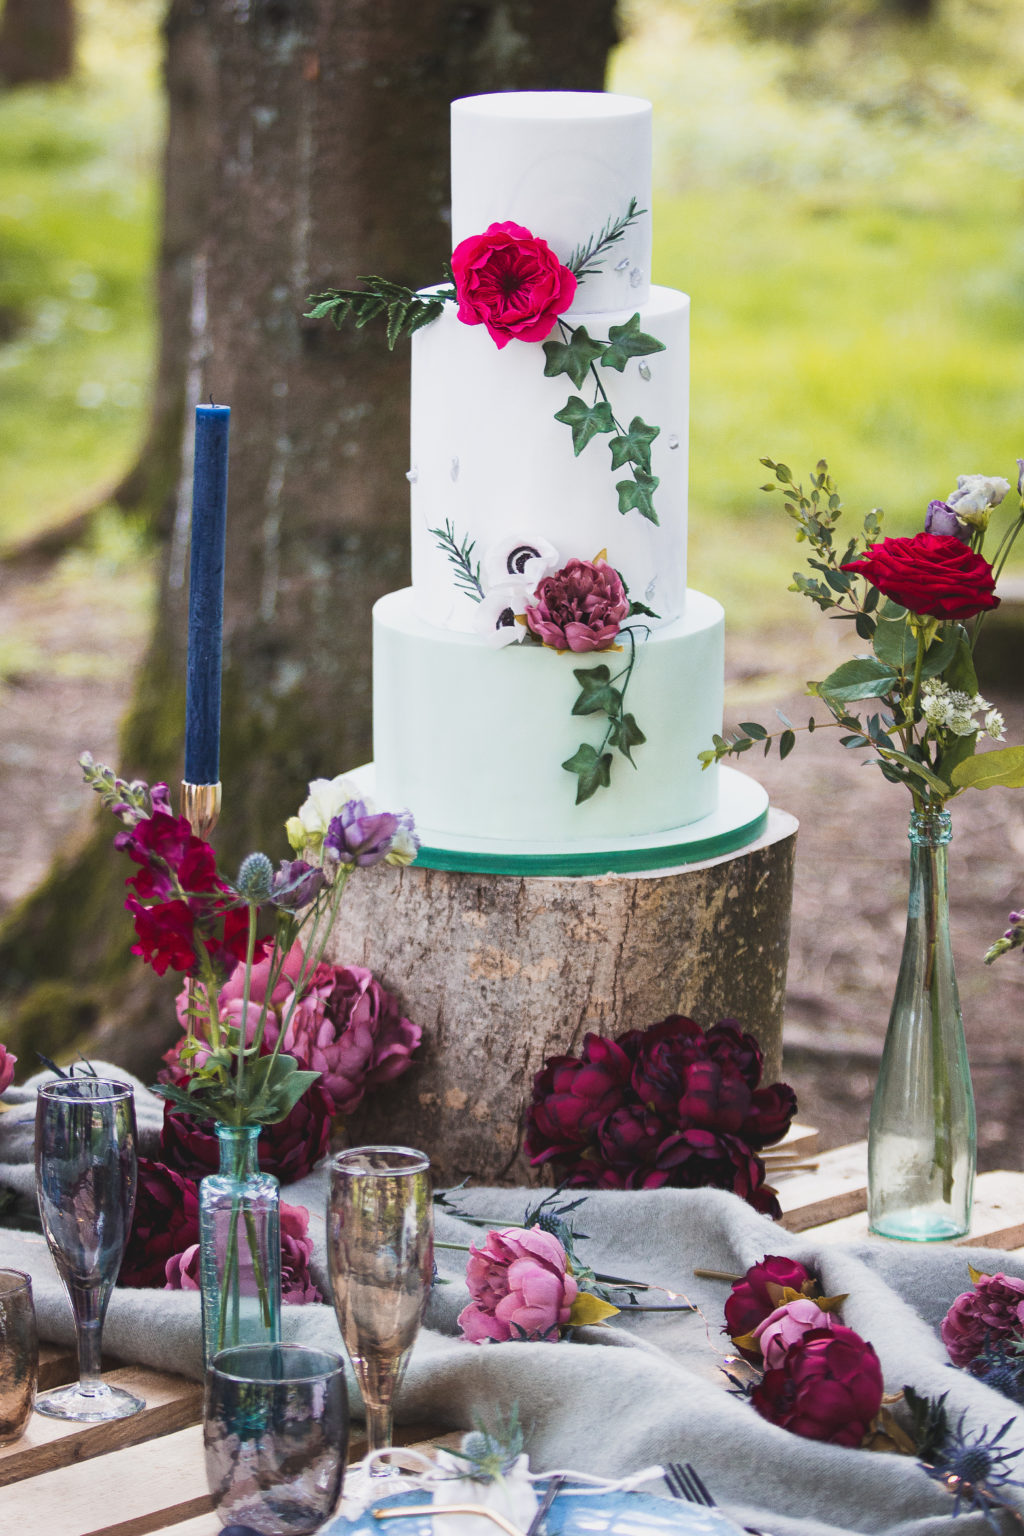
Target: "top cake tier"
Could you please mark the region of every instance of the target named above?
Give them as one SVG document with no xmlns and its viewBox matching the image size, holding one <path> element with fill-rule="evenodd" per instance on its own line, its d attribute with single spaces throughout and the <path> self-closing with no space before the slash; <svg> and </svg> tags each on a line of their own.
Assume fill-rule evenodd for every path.
<svg viewBox="0 0 1024 1536">
<path fill-rule="evenodd" d="M 630 225 L 599 272 L 589 274 L 578 290 L 573 309 L 591 313 L 632 309 L 648 301 L 651 263 L 651 105 L 642 99 L 601 93 L 527 92 L 493 94 L 458 99 L 452 103 L 452 217 L 453 245 L 486 229 L 491 223 L 512 221 L 543 237 L 563 263 L 589 235 L 598 236 L 610 221 L 623 217 L 632 199 L 644 214 Z"/>
</svg>

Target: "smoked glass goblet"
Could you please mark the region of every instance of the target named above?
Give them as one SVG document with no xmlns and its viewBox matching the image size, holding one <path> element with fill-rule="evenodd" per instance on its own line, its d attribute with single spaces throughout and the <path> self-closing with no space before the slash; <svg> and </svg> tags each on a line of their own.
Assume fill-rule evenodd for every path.
<svg viewBox="0 0 1024 1536">
<path fill-rule="evenodd" d="M 56 1418 L 85 1422 L 131 1417 L 145 1406 L 142 1400 L 101 1380 L 101 1335 L 107 1306 L 122 1261 L 134 1211 L 137 1172 L 135 1107 L 132 1089 L 127 1083 L 79 1075 L 43 1085 L 38 1091 L 35 1146 L 37 1192 L 43 1231 L 71 1305 L 77 1332 L 80 1382 L 38 1396 L 36 1410 Z"/>
<path fill-rule="evenodd" d="M 0 1446 L 16 1441 L 24 1431 L 32 1412 L 38 1376 L 38 1340 L 30 1277 L 21 1271 L 6 1268 L 0 1270 Z"/>
<path fill-rule="evenodd" d="M 402 1147 L 374 1146 L 351 1149 L 336 1156 L 332 1162 L 327 1217 L 328 1256 L 335 1312 L 364 1400 L 369 1453 L 391 1446 L 394 1398 L 401 1383 L 424 1313 L 433 1275 L 433 1215 L 429 1160 L 422 1152 Z M 391 1474 L 385 1466 L 372 1476 L 386 1480 Z"/>
</svg>

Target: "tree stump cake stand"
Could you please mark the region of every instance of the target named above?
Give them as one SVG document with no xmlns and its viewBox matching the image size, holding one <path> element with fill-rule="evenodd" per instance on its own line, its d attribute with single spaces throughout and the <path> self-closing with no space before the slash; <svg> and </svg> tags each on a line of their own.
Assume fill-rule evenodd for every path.
<svg viewBox="0 0 1024 1536">
<path fill-rule="evenodd" d="M 665 868 L 581 876 L 529 875 L 429 866 L 457 856 L 428 846 L 409 868 L 380 868 L 373 879 L 351 882 L 326 953 L 336 963 L 366 966 L 402 1000 L 403 1011 L 424 1029 L 416 1064 L 397 1084 L 371 1096 L 346 1126 L 350 1143 L 401 1142 L 429 1153 L 438 1183 L 537 1183 L 543 1172 L 530 1168 L 519 1149 L 523 1112 L 536 1074 L 548 1056 L 577 1052 L 588 1030 L 611 1035 L 681 1012 L 706 1027 L 729 1016 L 758 1037 L 765 1054 L 764 1082 L 779 1076 L 797 821 L 763 799 L 752 841 L 735 851 Z"/>
</svg>

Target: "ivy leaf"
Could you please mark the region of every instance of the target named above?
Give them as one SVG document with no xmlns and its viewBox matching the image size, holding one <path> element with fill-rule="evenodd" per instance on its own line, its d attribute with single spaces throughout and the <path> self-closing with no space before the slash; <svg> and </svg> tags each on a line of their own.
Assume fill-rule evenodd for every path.
<svg viewBox="0 0 1024 1536">
<path fill-rule="evenodd" d="M 863 699 L 883 697 L 890 693 L 898 681 L 898 674 L 887 664 L 870 657 L 854 659 L 844 663 L 817 685 L 817 692 L 820 697 L 841 705 Z"/>
<path fill-rule="evenodd" d="M 1024 746 L 1018 745 L 973 755 L 953 769 L 952 782 L 958 788 L 972 787 L 982 789 L 998 786 L 1018 788 L 1024 787 Z"/>
<path fill-rule="evenodd" d="M 616 487 L 618 494 L 618 511 L 623 514 L 634 509 L 648 520 L 658 526 L 659 520 L 653 506 L 653 494 L 660 482 L 659 477 L 648 474 L 638 467 L 634 472 L 634 479 L 617 482 Z"/>
<path fill-rule="evenodd" d="M 584 326 L 579 326 L 570 332 L 570 338 L 567 343 L 557 340 L 550 340 L 542 343 L 546 359 L 544 374 L 547 378 L 567 374 L 577 388 L 581 388 L 592 364 L 603 354 L 606 344 L 592 340 Z"/>
<path fill-rule="evenodd" d="M 623 701 L 621 691 L 611 686 L 609 668 L 603 664 L 589 669 L 574 669 L 574 674 L 581 686 L 581 691 L 572 708 L 573 715 L 585 715 L 603 712 L 611 719 L 617 718 Z"/>
<path fill-rule="evenodd" d="M 665 345 L 654 337 L 640 331 L 640 317 L 637 311 L 625 325 L 609 327 L 609 342 L 600 359 L 601 364 L 622 372 L 630 358 L 649 355 L 665 350 Z"/>
<path fill-rule="evenodd" d="M 609 736 L 609 744 L 616 748 L 635 766 L 630 749 L 645 742 L 646 738 L 631 713 L 626 713 L 616 720 Z"/>
<path fill-rule="evenodd" d="M 578 396 L 571 396 L 563 409 L 555 414 L 555 419 L 570 426 L 572 431 L 574 452 L 578 456 L 590 440 L 597 434 L 614 431 L 615 425 L 610 406 L 606 401 L 600 401 L 591 406 Z"/>
<path fill-rule="evenodd" d="M 617 470 L 629 463 L 638 465 L 649 474 L 651 465 L 651 445 L 660 432 L 660 428 L 649 426 L 640 416 L 635 416 L 630 423 L 628 433 L 615 436 L 609 442 L 612 458 L 612 469 Z"/>
<path fill-rule="evenodd" d="M 563 769 L 577 775 L 578 781 L 576 800 L 577 805 L 588 799 L 601 787 L 609 787 L 612 758 L 611 753 L 605 753 L 599 756 L 594 747 L 587 743 L 582 743 L 571 758 L 562 763 Z"/>
<path fill-rule="evenodd" d="M 629 611 L 627 616 L 631 618 L 639 616 L 648 617 L 652 619 L 657 619 L 661 617 L 649 607 L 640 601 L 631 600 Z"/>
</svg>

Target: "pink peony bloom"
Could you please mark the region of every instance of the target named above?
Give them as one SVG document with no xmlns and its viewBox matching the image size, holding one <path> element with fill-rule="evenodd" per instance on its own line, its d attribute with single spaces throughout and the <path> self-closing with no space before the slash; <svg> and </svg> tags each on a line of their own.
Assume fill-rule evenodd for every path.
<svg viewBox="0 0 1024 1536">
<path fill-rule="evenodd" d="M 836 1323 L 831 1329 L 811 1329 L 785 1351 L 780 1366 L 768 1370 L 751 1395 L 751 1403 L 763 1417 L 782 1428 L 811 1439 L 849 1447 L 860 1447 L 881 1406 L 883 1387 L 881 1368 L 873 1347 L 852 1330 Z"/>
<path fill-rule="evenodd" d="M 527 1229 L 514 1228 L 488 1232 L 482 1249 L 471 1244 L 466 1277 L 472 1299 L 457 1319 L 464 1335 L 471 1342 L 522 1340 L 557 1341 L 560 1330 L 568 1326 L 573 1303 L 579 1288 L 567 1269 L 567 1255 L 561 1243 L 552 1235 L 536 1227 Z"/>
<path fill-rule="evenodd" d="M 541 580 L 536 589 L 535 600 L 526 607 L 527 626 L 544 644 L 559 651 L 587 652 L 606 649 L 613 644 L 629 611 L 629 603 L 619 574 L 604 560 L 592 561 L 572 559 L 560 570 Z"/>
<path fill-rule="evenodd" d="M 812 1329 L 832 1330 L 836 1325 L 832 1314 L 823 1311 L 813 1300 L 803 1298 L 783 1304 L 771 1313 L 754 1331 L 754 1337 L 758 1340 L 766 1369 L 779 1368 L 787 1350 Z"/>
<path fill-rule="evenodd" d="M 1001 1273 L 990 1275 L 978 1275 L 973 1290 L 962 1294 L 955 1299 L 941 1325 L 941 1335 L 953 1366 L 965 1367 L 988 1347 L 1006 1339 L 1024 1340 L 1024 1281 Z"/>
<path fill-rule="evenodd" d="M 367 968 L 319 966 L 313 980 L 311 989 L 295 1009 L 285 1033 L 283 1049 L 293 1055 L 304 1068 L 321 1072 L 321 1082 L 338 1112 L 349 1115 L 357 1108 L 368 1089 L 395 1079 L 407 1070 L 423 1031 L 402 1015 L 398 999 L 385 989 Z"/>
<path fill-rule="evenodd" d="M 324 1299 L 310 1277 L 309 1264 L 314 1248 L 313 1239 L 308 1235 L 309 1213 L 305 1207 L 294 1207 L 282 1202 L 280 1208 L 282 1303 L 296 1305 L 319 1302 Z M 166 1282 L 164 1288 L 197 1291 L 201 1288 L 200 1265 L 200 1248 L 198 1241 L 167 1260 L 165 1268 Z M 252 1272 L 251 1255 L 243 1241 L 240 1248 L 240 1282 L 242 1295 L 256 1295 L 256 1287 Z"/>
<path fill-rule="evenodd" d="M 0 1095 L 10 1087 L 13 1080 L 17 1057 L 0 1043 Z"/>
</svg>

